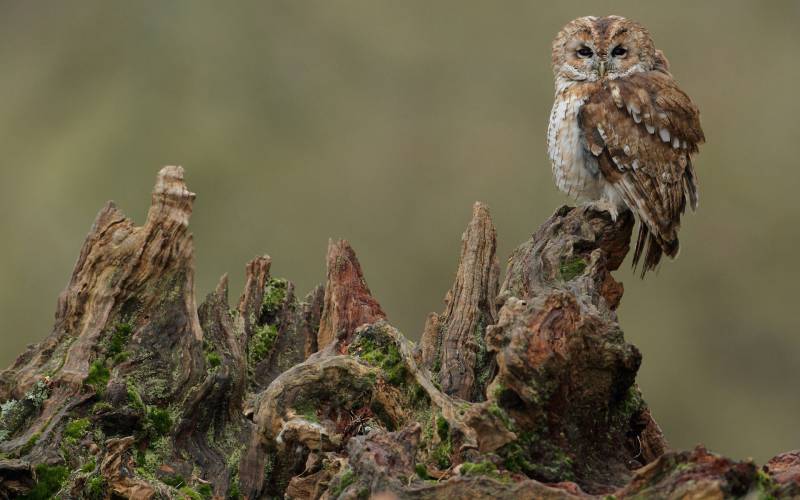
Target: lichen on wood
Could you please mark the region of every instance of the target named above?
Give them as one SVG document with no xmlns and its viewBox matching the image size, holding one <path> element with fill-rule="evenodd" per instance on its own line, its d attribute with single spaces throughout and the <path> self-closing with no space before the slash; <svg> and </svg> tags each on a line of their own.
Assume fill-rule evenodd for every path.
<svg viewBox="0 0 800 500">
<path fill-rule="evenodd" d="M 459 264 L 442 313 L 431 313 L 418 346 L 392 325 L 368 286 L 354 250 L 344 239 L 329 242 L 326 280 L 300 300 L 291 281 L 273 276 L 271 258 L 260 255 L 247 264 L 245 286 L 237 305 L 230 307 L 227 276 L 198 307 L 195 302 L 192 238 L 187 228 L 195 196 L 186 188 L 181 167 L 166 167 L 159 173 L 146 223 L 138 228 L 111 203 L 101 210 L 85 242 L 67 288 L 59 298 L 53 332 L 0 373 L 0 498 L 242 498 L 509 498 L 790 498 L 800 496 L 800 459 L 797 451 L 776 456 L 760 469 L 750 461 L 734 461 L 699 448 L 689 451 L 671 451 L 635 380 L 642 356 L 624 337 L 615 314 L 625 288 L 611 276 L 628 252 L 633 219 L 627 212 L 614 219 L 589 207 L 561 207 L 512 254 L 501 287 L 496 252 L 496 233 L 486 206 L 477 202 L 463 237 Z"/>
</svg>

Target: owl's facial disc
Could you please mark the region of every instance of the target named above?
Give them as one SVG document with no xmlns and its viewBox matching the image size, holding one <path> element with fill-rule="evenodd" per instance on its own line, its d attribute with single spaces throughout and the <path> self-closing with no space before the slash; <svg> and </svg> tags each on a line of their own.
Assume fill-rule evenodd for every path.
<svg viewBox="0 0 800 500">
<path fill-rule="evenodd" d="M 566 25 L 556 38 L 553 45 L 553 55 L 554 71 L 557 77 L 569 81 L 596 81 L 606 78 L 611 79 L 623 77 L 639 72 L 653 70 L 656 60 L 653 43 L 646 29 L 634 21 L 618 16 L 609 16 L 601 18 L 589 16 L 576 19 Z"/>
</svg>

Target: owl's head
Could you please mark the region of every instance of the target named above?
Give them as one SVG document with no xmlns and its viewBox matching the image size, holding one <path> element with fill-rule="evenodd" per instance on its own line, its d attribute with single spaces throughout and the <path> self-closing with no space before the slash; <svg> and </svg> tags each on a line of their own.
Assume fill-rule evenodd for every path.
<svg viewBox="0 0 800 500">
<path fill-rule="evenodd" d="M 567 24 L 559 33 L 553 42 L 552 51 L 553 70 L 556 77 L 574 81 L 596 81 L 606 77 L 612 79 L 626 76 L 634 73 L 652 70 L 661 59 L 647 30 L 637 22 L 618 16 L 597 17 L 588 16 L 575 19 Z"/>
</svg>

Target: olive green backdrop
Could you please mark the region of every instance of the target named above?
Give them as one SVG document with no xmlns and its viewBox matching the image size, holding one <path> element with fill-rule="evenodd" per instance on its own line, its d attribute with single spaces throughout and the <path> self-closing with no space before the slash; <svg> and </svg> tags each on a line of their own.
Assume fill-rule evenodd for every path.
<svg viewBox="0 0 800 500">
<path fill-rule="evenodd" d="M 619 318 L 626 335 L 645 355 L 639 382 L 673 446 L 684 448 L 700 442 L 734 457 L 764 459 L 780 451 L 800 447 L 800 349 L 797 257 L 800 120 L 799 90 L 800 6 L 799 2 L 628 2 L 419 1 L 127 2 L 0 2 L 0 363 L 7 366 L 26 345 L 49 334 L 56 302 L 96 213 L 109 198 L 141 224 L 157 169 L 166 164 L 184 165 L 190 187 L 199 194 L 191 226 L 196 238 L 197 296 L 202 298 L 226 271 L 232 275 L 232 294 L 239 295 L 246 261 L 260 252 L 272 255 L 274 274 L 294 280 L 303 293 L 324 278 L 324 256 L 328 237 L 347 237 L 358 252 L 370 286 L 395 323 L 411 338 L 418 338 L 427 312 L 442 309 L 442 299 L 453 278 L 462 234 L 475 200 L 489 202 L 498 229 L 500 262 L 566 199 L 554 189 L 544 144 L 551 99 L 550 41 L 563 24 L 579 15 L 616 13 L 641 20 L 670 59 L 675 77 L 700 106 L 708 140 L 696 162 L 701 186 L 701 211 L 684 219 L 681 256 L 642 283 L 627 269 L 618 273 L 627 287 Z"/>
</svg>

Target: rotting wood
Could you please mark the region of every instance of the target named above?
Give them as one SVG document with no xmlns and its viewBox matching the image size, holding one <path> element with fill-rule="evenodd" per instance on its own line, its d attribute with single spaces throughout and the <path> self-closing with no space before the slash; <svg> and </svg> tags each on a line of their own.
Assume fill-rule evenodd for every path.
<svg viewBox="0 0 800 500">
<path fill-rule="evenodd" d="M 272 259 L 264 255 L 247 264 L 245 289 L 235 309 L 229 306 L 226 276 L 198 308 L 194 300 L 192 240 L 187 228 L 194 195 L 186 188 L 181 167 L 165 167 L 159 174 L 146 224 L 138 228 L 111 203 L 101 210 L 84 244 L 67 289 L 60 295 L 53 334 L 27 350 L 0 377 L 0 497 L 114 498 L 366 498 L 420 498 L 571 499 L 612 495 L 617 498 L 792 498 L 800 495 L 800 459 L 797 451 L 776 456 L 760 471 L 751 461 L 732 461 L 701 448 L 672 452 L 634 381 L 642 356 L 625 340 L 615 316 L 624 288 L 611 275 L 628 252 L 633 217 L 624 213 L 617 219 L 587 207 L 559 209 L 513 253 L 499 294 L 495 231 L 485 205 L 477 203 L 464 237 L 458 270 L 443 313 L 430 315 L 419 347 L 392 326 L 370 292 L 353 249 L 343 240 L 329 243 L 327 280 L 299 302 L 292 282 L 271 276 Z"/>
</svg>

